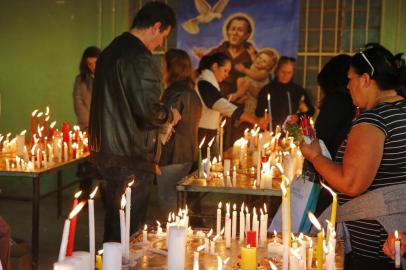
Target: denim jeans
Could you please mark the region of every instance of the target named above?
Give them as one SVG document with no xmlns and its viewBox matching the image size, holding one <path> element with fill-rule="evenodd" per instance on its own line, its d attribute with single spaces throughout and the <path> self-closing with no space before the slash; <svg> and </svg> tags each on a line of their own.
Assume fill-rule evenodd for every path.
<svg viewBox="0 0 406 270">
<path fill-rule="evenodd" d="M 120 233 L 120 229 L 119 210 L 122 196 L 129 181 L 131 181 L 133 176 L 135 177 L 135 182 L 132 186 L 131 199 L 131 208 L 130 231 L 130 235 L 135 232 L 145 223 L 149 200 L 151 183 L 153 182 L 154 176 L 153 172 L 139 171 L 122 171 L 119 173 L 112 171 L 104 170 L 100 170 L 100 172 L 107 182 L 106 189 L 106 212 L 104 226 L 104 242 L 120 242 L 121 238 Z"/>
<path fill-rule="evenodd" d="M 162 174 L 159 176 L 157 176 L 158 188 L 159 202 L 161 210 L 164 215 L 164 217 L 168 216 L 169 212 L 173 212 L 177 213 L 177 199 L 176 184 L 183 178 L 189 174 L 192 164 L 188 162 L 189 163 L 173 164 L 161 167 Z"/>
</svg>

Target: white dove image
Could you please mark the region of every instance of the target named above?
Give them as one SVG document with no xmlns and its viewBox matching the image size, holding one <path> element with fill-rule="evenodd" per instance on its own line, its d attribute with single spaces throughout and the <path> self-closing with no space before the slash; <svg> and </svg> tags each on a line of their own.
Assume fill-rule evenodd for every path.
<svg viewBox="0 0 406 270">
<path fill-rule="evenodd" d="M 230 0 L 218 0 L 216 4 L 212 8 L 206 0 L 194 0 L 195 6 L 199 14 L 197 17 L 188 20 L 181 24 L 184 30 L 191 34 L 196 34 L 200 31 L 199 27 L 199 23 L 206 24 L 215 19 L 221 19 L 221 14 L 226 6 Z"/>
</svg>

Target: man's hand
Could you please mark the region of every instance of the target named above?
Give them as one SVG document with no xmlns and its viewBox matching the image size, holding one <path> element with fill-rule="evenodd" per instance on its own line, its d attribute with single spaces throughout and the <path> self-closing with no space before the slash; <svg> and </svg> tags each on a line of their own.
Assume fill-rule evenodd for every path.
<svg viewBox="0 0 406 270">
<path fill-rule="evenodd" d="M 234 66 L 235 70 L 236 70 L 241 73 L 244 73 L 245 69 L 246 69 L 244 65 L 242 64 L 237 64 Z"/>
<path fill-rule="evenodd" d="M 386 240 L 384 245 L 383 248 L 384 253 L 393 260 L 395 259 L 395 238 L 394 233 L 390 233 L 392 234 L 389 234 L 387 240 Z M 399 255 L 403 256 L 405 254 L 406 250 L 406 233 L 400 233 L 399 237 L 401 242 L 400 252 L 401 254 Z"/>
<path fill-rule="evenodd" d="M 176 108 L 171 108 L 172 116 L 173 118 L 171 123 L 174 127 L 181 119 L 181 116 L 179 112 Z"/>
</svg>

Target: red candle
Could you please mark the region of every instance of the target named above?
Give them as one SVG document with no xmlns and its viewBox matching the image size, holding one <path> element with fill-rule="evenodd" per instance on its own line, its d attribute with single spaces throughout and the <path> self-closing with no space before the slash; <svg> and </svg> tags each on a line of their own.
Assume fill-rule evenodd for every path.
<svg viewBox="0 0 406 270">
<path fill-rule="evenodd" d="M 69 133 L 70 127 L 68 122 L 63 122 L 62 125 L 61 130 L 63 134 L 63 142 L 64 142 L 68 143 L 69 141 Z"/>
<path fill-rule="evenodd" d="M 49 138 L 52 140 L 54 136 L 54 131 L 55 133 L 54 127 L 56 123 L 56 121 L 53 121 L 50 125 L 49 134 Z"/>
<path fill-rule="evenodd" d="M 37 109 L 33 111 L 31 115 L 32 115 L 31 118 L 31 145 L 35 144 L 34 143 L 35 126 L 35 116 L 38 110 Z"/>
<path fill-rule="evenodd" d="M 74 248 L 75 233 L 76 229 L 77 216 L 75 214 L 75 216 L 71 218 L 71 222 L 70 224 L 68 242 L 66 252 L 66 256 L 71 256 Z M 78 205 L 79 201 L 78 199 L 82 192 L 83 191 L 79 191 L 74 195 L 74 199 L 72 205 L 72 211 Z"/>
<path fill-rule="evenodd" d="M 246 243 L 252 247 L 256 247 L 256 231 L 248 231 L 246 232 L 247 236 Z"/>
<path fill-rule="evenodd" d="M 47 133 L 47 123 L 49 120 L 50 116 L 48 115 L 47 114 L 44 118 L 43 123 L 43 137 L 45 137 Z"/>
</svg>

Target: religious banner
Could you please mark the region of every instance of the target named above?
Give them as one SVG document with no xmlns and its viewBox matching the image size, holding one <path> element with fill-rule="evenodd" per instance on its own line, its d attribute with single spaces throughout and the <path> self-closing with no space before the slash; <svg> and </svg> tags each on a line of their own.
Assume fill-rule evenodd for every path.
<svg viewBox="0 0 406 270">
<path fill-rule="evenodd" d="M 296 57 L 298 48 L 299 19 L 300 5 L 299 0 L 208 0 L 186 0 L 178 2 L 177 11 L 178 22 L 177 43 L 177 47 L 186 50 L 191 56 L 195 66 L 201 57 L 214 49 L 230 45 L 238 45 L 242 44 L 254 59 L 253 54 L 264 48 L 272 48 L 281 55 Z"/>
</svg>

